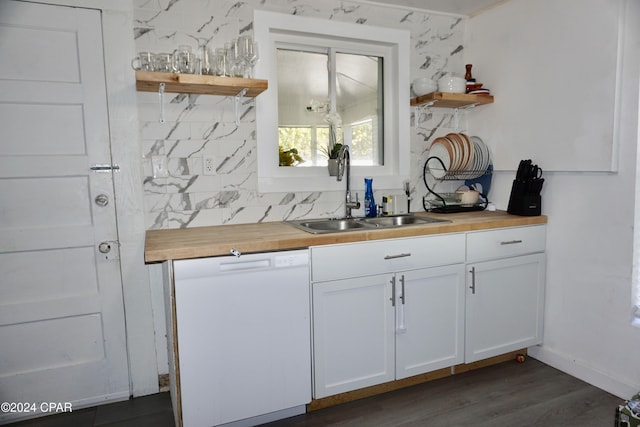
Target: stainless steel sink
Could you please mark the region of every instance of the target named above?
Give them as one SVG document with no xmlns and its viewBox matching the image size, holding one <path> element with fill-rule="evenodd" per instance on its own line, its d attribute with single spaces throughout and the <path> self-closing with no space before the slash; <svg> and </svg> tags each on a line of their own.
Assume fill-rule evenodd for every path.
<svg viewBox="0 0 640 427">
<path fill-rule="evenodd" d="M 320 219 L 318 220 L 311 220 L 289 221 L 287 223 L 295 227 L 311 233 L 325 233 L 355 230 L 366 228 L 376 228 L 375 224 L 368 224 L 356 219 Z"/>
<path fill-rule="evenodd" d="M 286 223 L 304 231 L 315 234 L 361 230 L 374 229 L 381 229 L 433 223 L 451 222 L 448 220 L 438 219 L 434 218 L 410 215 L 399 215 L 395 216 L 370 218 L 352 218 L 300 220 L 288 221 Z"/>
</svg>

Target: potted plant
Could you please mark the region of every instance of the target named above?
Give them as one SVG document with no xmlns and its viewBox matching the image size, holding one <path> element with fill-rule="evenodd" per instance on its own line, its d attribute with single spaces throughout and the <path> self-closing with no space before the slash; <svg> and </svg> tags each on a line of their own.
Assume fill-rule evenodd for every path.
<svg viewBox="0 0 640 427">
<path fill-rule="evenodd" d="M 342 146 L 341 139 L 338 138 L 338 129 L 341 124 L 341 118 L 337 112 L 329 112 L 324 119 L 329 125 L 329 141 L 326 147 L 322 149 L 323 153 L 328 157 L 328 168 L 330 176 L 337 176 L 338 170 L 338 155 Z"/>
<path fill-rule="evenodd" d="M 342 143 L 332 142 L 330 137 L 330 141 L 326 148 L 323 148 L 323 152 L 328 158 L 328 170 L 330 176 L 337 176 L 338 170 L 338 156 L 339 152 L 342 147 Z"/>
<path fill-rule="evenodd" d="M 286 150 L 279 146 L 279 166 L 295 166 L 296 164 L 304 162 L 304 159 L 298 154 L 298 150 L 295 148 L 293 148 Z"/>
</svg>

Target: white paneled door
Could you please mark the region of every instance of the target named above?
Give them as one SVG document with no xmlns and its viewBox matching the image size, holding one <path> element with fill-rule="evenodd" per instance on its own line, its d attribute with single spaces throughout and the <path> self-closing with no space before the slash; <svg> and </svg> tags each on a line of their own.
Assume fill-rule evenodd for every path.
<svg viewBox="0 0 640 427">
<path fill-rule="evenodd" d="M 124 313 L 116 223 L 109 136 L 100 11 L 5 0 L 0 0 L 0 172 L 0 402 L 29 402 L 37 411 L 42 408 L 41 402 L 71 403 L 74 407 L 129 397 L 129 377 L 125 335 Z M 0 422 L 29 415 L 2 411 Z M 107 171 L 92 171 L 93 166 L 104 167 Z"/>
</svg>

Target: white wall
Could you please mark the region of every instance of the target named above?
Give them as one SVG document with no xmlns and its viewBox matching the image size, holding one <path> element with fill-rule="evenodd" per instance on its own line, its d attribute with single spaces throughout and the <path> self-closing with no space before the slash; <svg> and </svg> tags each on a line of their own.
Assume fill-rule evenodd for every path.
<svg viewBox="0 0 640 427">
<path fill-rule="evenodd" d="M 494 170 L 515 170 L 520 159 L 535 158 L 544 169 L 550 171 L 615 171 L 614 153 L 614 139 L 619 36 L 625 0 L 590 0 L 586 8 L 583 0 L 565 0 L 558 2 L 543 0 L 532 5 L 521 0 L 506 2 L 488 12 L 474 17 L 469 23 L 469 37 L 465 45 L 465 56 L 473 64 L 474 74 L 500 98 L 498 102 L 471 115 L 473 130 L 480 135 L 492 136 Z M 494 124 L 497 120 L 502 124 L 498 129 Z"/>
<path fill-rule="evenodd" d="M 631 325 L 634 206 L 640 68 L 639 53 L 640 2 L 629 0 L 625 24 L 621 82 L 620 118 L 617 130 L 619 138 L 619 169 L 618 173 L 558 172 L 545 173 L 542 210 L 548 217 L 546 306 L 544 346 L 530 350 L 534 357 L 621 397 L 628 398 L 640 389 L 640 329 Z M 479 16 L 484 21 L 494 19 L 493 28 L 500 28 L 503 22 L 499 18 L 504 7 L 524 17 L 555 13 L 570 16 L 572 11 L 568 2 L 513 0 Z M 514 173 L 500 172 L 495 174 L 490 197 L 500 209 L 506 209 Z M 476 120 L 484 120 L 483 129 L 496 129 L 482 135 L 488 141 L 499 137 L 511 124 L 500 117 L 491 118 L 486 114 L 475 115 L 469 115 L 469 126 L 473 129 Z M 468 46 L 466 59 L 472 63 L 482 59 L 473 57 L 473 45 L 496 39 L 494 35 L 476 31 L 472 17 L 468 29 L 471 42 Z M 503 69 L 513 67 L 508 56 L 499 63 L 482 64 L 482 78 L 489 82 Z M 534 37 L 529 48 L 537 54 L 530 59 L 544 64 L 554 73 L 554 62 L 546 60 L 543 48 Z M 576 68 L 573 83 L 588 90 L 591 83 Z M 549 93 L 548 109 L 557 109 L 556 114 L 561 117 L 566 111 L 554 104 L 553 99 L 563 93 Z M 514 114 L 526 114 L 526 99 L 521 99 L 522 105 L 509 105 Z M 607 105 L 602 105 L 603 120 L 607 120 L 612 112 Z M 513 74 L 505 86 L 513 85 L 520 76 Z M 544 127 L 546 123 L 535 122 L 528 130 Z M 587 28 L 596 39 L 600 27 Z M 501 93 L 494 93 L 497 103 L 501 102 Z M 598 52 L 594 51 L 591 60 L 597 62 Z M 587 142 L 582 149 L 595 149 Z M 541 87 L 532 90 L 545 90 Z"/>
</svg>

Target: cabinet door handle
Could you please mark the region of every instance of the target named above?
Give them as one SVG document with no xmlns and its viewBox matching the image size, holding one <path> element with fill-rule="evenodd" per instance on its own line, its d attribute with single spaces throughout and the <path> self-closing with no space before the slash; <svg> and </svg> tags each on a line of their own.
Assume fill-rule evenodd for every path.
<svg viewBox="0 0 640 427">
<path fill-rule="evenodd" d="M 396 334 L 403 334 L 407 332 L 405 312 L 405 276 L 401 274 L 400 278 L 401 286 L 401 294 L 399 298 L 403 303 L 396 308 Z"/>
<path fill-rule="evenodd" d="M 472 294 L 475 294 L 475 267 L 472 267 L 470 271 L 469 271 L 471 274 L 471 284 L 470 288 L 472 292 Z"/>
<path fill-rule="evenodd" d="M 503 241 L 499 244 L 504 245 L 518 244 L 524 242 L 521 240 L 513 240 L 509 241 Z"/>
<path fill-rule="evenodd" d="M 387 255 L 383 258 L 386 260 L 398 258 L 407 257 L 411 256 L 411 253 L 399 253 L 401 254 L 391 255 Z"/>
<path fill-rule="evenodd" d="M 395 307 L 395 301 L 396 289 L 396 285 L 395 274 L 390 281 L 390 282 L 392 286 L 392 295 L 390 299 L 392 303 L 392 306 Z"/>
</svg>

